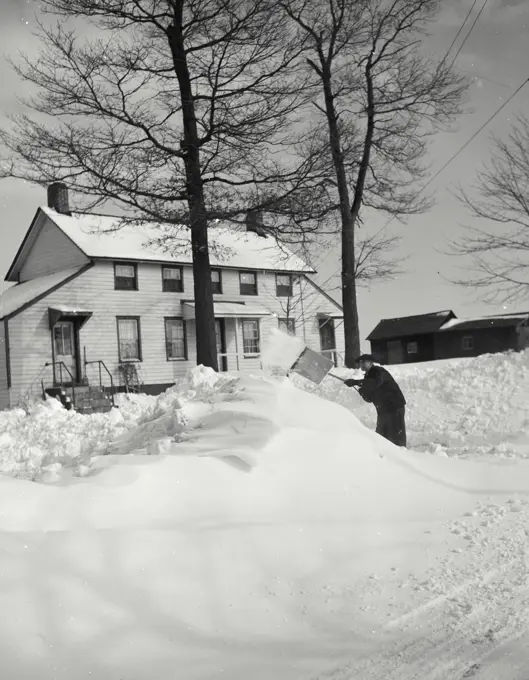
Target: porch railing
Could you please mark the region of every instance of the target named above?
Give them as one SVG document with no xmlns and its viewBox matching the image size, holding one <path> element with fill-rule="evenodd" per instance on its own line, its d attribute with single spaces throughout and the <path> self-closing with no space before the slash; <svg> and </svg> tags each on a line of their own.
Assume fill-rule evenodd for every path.
<svg viewBox="0 0 529 680">
<path fill-rule="evenodd" d="M 98 364 L 99 384 L 100 388 L 104 388 L 103 381 L 103 369 L 109 377 L 110 385 L 110 391 L 112 406 L 115 407 L 115 387 L 113 377 L 111 372 L 108 368 L 103 360 L 91 360 L 89 361 L 85 359 L 85 370 L 87 365 Z"/>
<path fill-rule="evenodd" d="M 63 379 L 63 369 L 68 376 L 70 380 L 70 386 L 72 394 L 72 404 L 75 404 L 75 378 L 70 370 L 63 361 L 56 361 L 54 362 L 47 362 L 44 366 L 52 366 L 54 371 L 54 382 L 58 384 L 61 388 L 65 389 L 65 383 Z M 59 366 L 59 380 L 57 380 L 57 375 L 56 366 Z"/>
<path fill-rule="evenodd" d="M 339 353 L 334 349 L 330 350 L 321 350 L 320 353 L 323 356 L 329 359 L 333 362 L 336 367 L 338 366 L 338 359 Z"/>
</svg>

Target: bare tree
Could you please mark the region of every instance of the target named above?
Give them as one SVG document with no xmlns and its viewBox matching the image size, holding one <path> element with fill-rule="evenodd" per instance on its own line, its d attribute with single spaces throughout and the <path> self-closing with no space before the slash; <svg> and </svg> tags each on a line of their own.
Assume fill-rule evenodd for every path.
<svg viewBox="0 0 529 680">
<path fill-rule="evenodd" d="M 454 282 L 468 287 L 477 288 L 488 302 L 512 302 L 526 297 L 529 289 L 529 118 L 519 117 L 506 140 L 495 139 L 495 148 L 490 163 L 478 173 L 476 182 L 470 191 L 460 186 L 457 192 L 460 199 L 478 221 L 476 226 L 467 227 L 466 235 L 452 243 L 451 254 L 470 257 L 473 262 L 473 273 L 469 276 L 467 266 L 465 278 Z"/>
<path fill-rule="evenodd" d="M 307 65 L 319 84 L 320 95 L 314 102 L 321 119 L 313 133 L 332 160 L 333 179 L 341 221 L 342 263 L 341 280 L 346 348 L 346 364 L 352 367 L 360 349 L 356 295 L 357 279 L 356 233 L 363 207 L 370 207 L 398 218 L 422 212 L 428 208 L 429 201 L 419 196 L 418 180 L 425 176 L 426 169 L 423 163 L 428 138 L 440 127 L 449 123 L 459 111 L 467 83 L 444 64 L 434 64 L 420 51 L 426 28 L 434 19 L 440 4 L 438 0 L 279 0 L 283 10 L 297 26 L 300 40 L 306 41 L 308 50 Z"/>
<path fill-rule="evenodd" d="M 43 184 L 61 180 L 72 188 L 86 210 L 108 203 L 121 207 L 124 219 L 149 219 L 190 229 L 193 265 L 198 362 L 217 369 L 213 306 L 209 259 L 208 225 L 219 218 L 241 222 L 246 211 L 298 204 L 308 190 L 314 197 L 321 189 L 317 153 L 303 159 L 296 155 L 296 139 L 302 140 L 306 131 L 302 123 L 304 106 L 310 94 L 302 60 L 303 43 L 292 39 L 291 25 L 286 25 L 274 0 L 49 0 L 41 0 L 44 13 L 59 18 L 55 26 L 42 22 L 38 32 L 43 46 L 37 58 L 24 57 L 14 66 L 21 78 L 37 88 L 37 94 L 26 102 L 30 112 L 16 117 L 0 137 L 7 151 L 1 175 Z"/>
</svg>

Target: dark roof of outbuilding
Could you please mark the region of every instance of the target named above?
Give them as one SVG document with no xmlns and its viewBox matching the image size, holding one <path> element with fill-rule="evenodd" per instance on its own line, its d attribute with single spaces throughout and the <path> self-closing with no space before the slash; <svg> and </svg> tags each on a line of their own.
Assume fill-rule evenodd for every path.
<svg viewBox="0 0 529 680">
<path fill-rule="evenodd" d="M 381 320 L 367 338 L 367 340 L 380 340 L 435 333 L 448 321 L 457 317 L 451 309 L 442 311 L 419 315 Z"/>
</svg>

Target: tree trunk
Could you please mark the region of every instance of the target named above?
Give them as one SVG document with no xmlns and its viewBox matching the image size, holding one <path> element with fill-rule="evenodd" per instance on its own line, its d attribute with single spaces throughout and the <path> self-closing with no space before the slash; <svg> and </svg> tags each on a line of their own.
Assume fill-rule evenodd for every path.
<svg viewBox="0 0 529 680">
<path fill-rule="evenodd" d="M 324 69 L 322 73 L 325 101 L 329 130 L 331 152 L 336 175 L 340 205 L 342 246 L 342 304 L 344 316 L 345 356 L 345 365 L 350 368 L 354 367 L 360 352 L 360 341 L 356 289 L 355 238 L 355 221 L 351 212 L 347 179 L 341 147 L 341 142 L 337 116 L 334 105 L 334 98 L 331 86 L 331 74 Z"/>
<path fill-rule="evenodd" d="M 178 79 L 182 104 L 182 114 L 184 135 L 181 146 L 185 154 L 184 159 L 191 234 L 195 310 L 197 364 L 210 367 L 218 371 L 213 300 L 208 241 L 208 226 L 200 163 L 200 156 L 198 144 L 198 131 L 191 82 L 182 33 L 183 0 L 178 0 L 175 4 L 174 23 L 168 28 L 168 36 L 176 75 Z"/>
<path fill-rule="evenodd" d="M 349 313 L 355 320 L 357 334 L 355 340 L 356 345 L 351 344 L 351 351 L 357 352 L 356 357 L 360 352 L 360 342 L 358 324 L 358 317 L 356 297 L 356 277 L 354 255 L 354 245 L 355 228 L 361 209 L 366 178 L 369 167 L 371 150 L 375 127 L 375 114 L 371 59 L 368 59 L 365 70 L 367 90 L 367 124 L 362 157 L 360 163 L 354 193 L 353 201 L 349 211 L 350 223 L 347 234 L 343 231 L 342 248 L 342 258 L 346 252 L 352 259 L 343 269 L 342 277 L 344 294 L 344 320 L 346 315 L 346 308 L 345 297 L 350 305 Z M 352 367 L 348 360 L 352 355 L 348 354 L 347 335 L 346 338 L 346 366 Z M 350 302 L 354 297 L 354 303 Z"/>
</svg>

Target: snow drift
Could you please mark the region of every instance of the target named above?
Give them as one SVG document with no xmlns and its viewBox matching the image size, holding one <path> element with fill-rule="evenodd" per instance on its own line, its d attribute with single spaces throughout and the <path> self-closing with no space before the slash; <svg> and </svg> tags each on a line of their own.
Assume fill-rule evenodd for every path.
<svg viewBox="0 0 529 680">
<path fill-rule="evenodd" d="M 492 459 L 477 461 L 426 455 L 398 449 L 366 428 L 349 409 L 296 387 L 288 379 L 236 378 L 197 368 L 184 382 L 161 396 L 123 398 L 120 410 L 104 416 L 82 416 L 44 404 L 28 415 L 17 411 L 2 415 L 4 470 L 16 475 L 32 470 L 31 480 L 0 476 L 0 603 L 6 615 L 0 625 L 0 650 L 4 675 L 12 680 L 35 677 L 45 680 L 175 678 L 175 669 L 187 680 L 211 678 L 301 680 L 318 677 L 410 680 L 460 677 L 486 653 L 524 633 L 528 625 L 527 528 L 529 517 L 529 461 Z M 480 360 L 480 377 L 469 368 L 466 384 L 487 375 Z M 504 370 L 511 381 L 524 374 L 520 358 L 517 370 Z"/>
<path fill-rule="evenodd" d="M 519 353 L 485 355 L 471 359 L 462 359 L 387 367 L 399 383 L 407 400 L 408 445 L 411 449 L 444 455 L 477 457 L 487 454 L 505 458 L 529 456 L 529 350 Z M 365 404 L 355 391 L 340 385 L 337 381 L 328 379 L 318 388 L 299 378 L 293 377 L 297 385 L 316 394 L 348 408 L 366 425 L 373 428 L 375 424 L 375 412 L 371 405 Z M 342 377 L 355 373 L 341 369 Z"/>
</svg>

